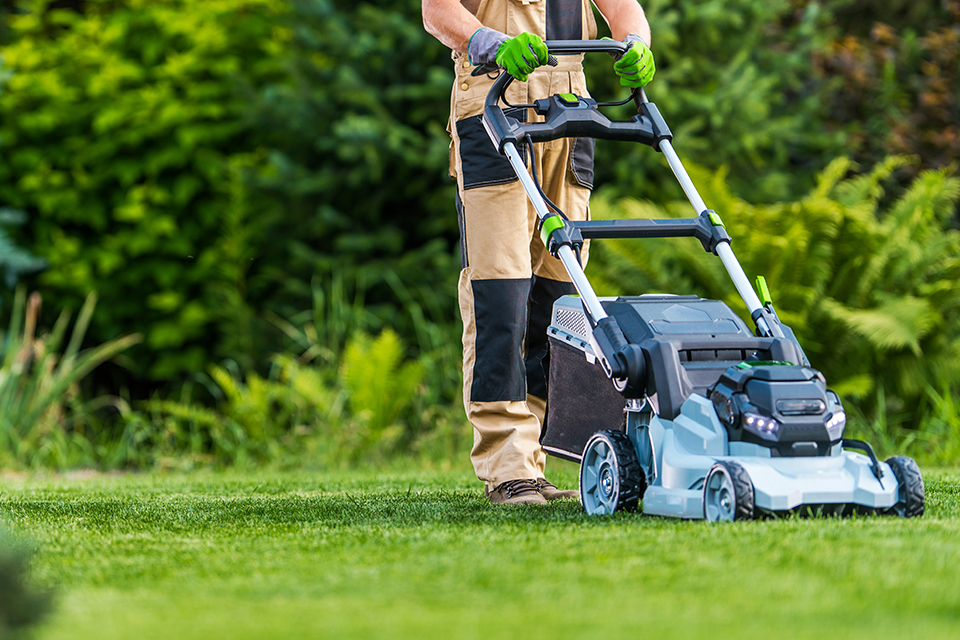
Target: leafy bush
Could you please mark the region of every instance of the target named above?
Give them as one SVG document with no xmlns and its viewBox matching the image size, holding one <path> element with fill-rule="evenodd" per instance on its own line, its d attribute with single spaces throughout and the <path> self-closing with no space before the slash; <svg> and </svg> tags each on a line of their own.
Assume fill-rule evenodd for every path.
<svg viewBox="0 0 960 640">
<path fill-rule="evenodd" d="M 241 241 L 270 223 L 268 219 L 236 229 L 241 203 L 230 201 L 238 179 L 236 168 L 250 149 L 247 101 L 241 93 L 243 75 L 258 85 L 283 73 L 277 51 L 282 41 L 275 18 L 284 3 L 267 0 L 228 0 L 216 3 L 187 3 L 170 0 L 146 3 L 93 1 L 85 3 L 85 14 L 47 7 L 48 2 L 31 2 L 24 13 L 10 17 L 11 43 L 2 49 L 10 79 L 0 99 L 0 134 L 4 150 L 0 157 L 0 199 L 30 213 L 29 247 L 50 263 L 38 281 L 56 306 L 76 304 L 88 290 L 98 290 L 104 311 L 91 328 L 91 338 L 101 341 L 125 332 L 143 331 L 146 345 L 135 356 L 150 376 L 163 379 L 185 369 L 202 369 L 208 357 L 203 343 L 217 344 L 213 329 L 232 311 L 217 295 L 218 286 L 235 283 L 235 272 L 255 257 Z"/>
<path fill-rule="evenodd" d="M 280 357 L 276 359 L 273 376 L 266 379 L 250 372 L 242 381 L 222 367 L 212 366 L 209 371 L 213 390 L 217 397 L 216 407 L 212 408 L 187 400 L 156 399 L 145 402 L 142 409 L 129 414 L 118 445 L 110 457 L 100 463 L 110 467 L 182 467 L 198 464 L 224 465 L 275 462 L 298 454 L 310 436 L 316 439 L 316 429 L 339 418 L 342 406 L 336 391 L 328 387 L 315 369 L 304 367 L 292 359 Z"/>
<path fill-rule="evenodd" d="M 940 0 L 932 2 L 916 2 L 912 0 L 890 0 L 880 3 L 869 0 L 833 0 L 830 4 L 836 19 L 844 33 L 856 37 L 868 37 L 878 22 L 908 28 L 918 33 L 938 29 L 960 13 L 960 3 L 956 0 Z"/>
<path fill-rule="evenodd" d="M 122 416 L 124 425 L 111 437 L 112 447 L 101 447 L 98 464 L 106 468 L 209 465 L 280 464 L 338 466 L 382 461 L 397 455 L 414 455 L 420 463 L 446 465 L 465 452 L 458 450 L 467 430 L 459 390 L 459 343 L 445 325 L 437 325 L 416 302 L 410 289 L 389 272 L 382 275 L 393 286 L 402 304 L 388 307 L 404 309 L 404 314 L 377 316 L 378 305 L 366 305 L 364 283 L 338 273 L 328 280 L 315 278 L 312 289 L 313 307 L 286 320 L 274 315 L 271 320 L 289 338 L 288 352 L 274 356 L 268 375 L 264 377 L 229 360 L 184 384 L 180 398 L 158 397 L 142 403 Z M 389 323 L 404 324 L 406 314 L 421 342 L 410 349 Z M 210 403 L 195 402 L 197 384 L 209 391 Z"/>
<path fill-rule="evenodd" d="M 414 317 L 398 304 L 398 289 L 403 289 L 409 303 L 443 325 L 455 326 L 457 253 L 451 250 L 458 235 L 454 205 L 454 183 L 447 178 L 449 136 L 445 132 L 452 76 L 449 51 L 421 28 L 419 1 L 393 0 L 380 4 L 294 0 L 290 2 L 293 27 L 289 50 L 291 81 L 260 93 L 252 114 L 270 150 L 268 170 L 259 175 L 255 186 L 266 206 L 283 211 L 283 225 L 274 232 L 288 240 L 283 260 L 262 271 L 258 286 L 270 286 L 279 302 L 270 308 L 282 319 L 301 313 L 316 291 L 311 282 L 342 277 L 359 285 L 375 324 L 393 326 L 409 345 L 422 343 Z"/>
<path fill-rule="evenodd" d="M 396 334 L 390 330 L 385 330 L 374 340 L 361 333 L 357 333 L 346 349 L 340 372 L 340 378 L 347 395 L 354 418 L 360 427 L 354 437 L 358 442 L 351 448 L 360 453 L 374 445 L 390 447 L 400 440 L 406 429 L 400 420 L 409 410 L 422 382 L 424 371 L 423 363 L 416 361 L 404 362 L 404 348 Z"/>
<path fill-rule="evenodd" d="M 845 178 L 852 164 L 844 158 L 833 162 L 820 176 L 816 188 L 801 200 L 757 207 L 733 196 L 725 182 L 725 172 L 691 171 L 707 203 L 721 213 L 734 240 L 733 246 L 747 273 L 766 276 L 780 317 L 795 330 L 812 364 L 823 371 L 832 387 L 848 400 L 854 400 L 870 419 L 882 408 L 889 419 L 916 427 L 931 407 L 928 389 L 946 389 L 960 394 L 960 233 L 949 224 L 960 195 L 960 181 L 945 170 L 924 172 L 901 197 L 881 210 L 883 183 L 903 160 L 892 159 L 864 175 Z M 745 317 L 746 310 L 718 260 L 704 253 L 698 243 L 678 240 L 637 245 L 637 241 L 608 241 L 594 246 L 590 272 L 601 293 L 638 293 L 660 291 L 696 294 L 725 301 Z M 664 208 L 631 200 L 615 202 L 599 199 L 593 209 L 599 217 L 690 217 L 689 205 L 677 203 Z"/>
<path fill-rule="evenodd" d="M 11 16 L 8 42 L 1 50 L 8 79 L 0 104 L 0 201 L 27 212 L 30 223 L 15 239 L 50 265 L 36 280 L 54 306 L 78 303 L 88 290 L 98 290 L 103 310 L 90 329 L 91 339 L 102 341 L 124 332 L 142 331 L 145 345 L 132 353 L 138 380 L 173 381 L 228 356 L 249 370 L 265 369 L 282 336 L 264 320 L 268 309 L 286 317 L 308 300 L 310 277 L 339 267 L 363 265 L 373 277 L 390 263 L 406 278 L 456 267 L 449 245 L 456 232 L 450 187 L 443 189 L 446 148 L 443 130 L 451 72 L 435 67 L 444 49 L 412 20 L 417 4 L 411 0 L 381 7 L 316 0 L 131 1 L 88 0 L 82 14 L 44 2 L 20 3 L 22 13 Z M 389 295 L 389 286 L 371 277 L 371 295 Z"/>
</svg>

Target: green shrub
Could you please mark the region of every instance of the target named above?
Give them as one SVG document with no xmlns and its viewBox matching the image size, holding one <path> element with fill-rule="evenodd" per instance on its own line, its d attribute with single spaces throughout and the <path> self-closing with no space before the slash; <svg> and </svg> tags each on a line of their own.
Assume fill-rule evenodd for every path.
<svg viewBox="0 0 960 640">
<path fill-rule="evenodd" d="M 158 396 L 122 414 L 123 425 L 110 439 L 112 445 L 98 448 L 100 467 L 191 467 L 197 465 L 223 466 L 252 464 L 334 466 L 382 462 L 402 455 L 413 456 L 421 464 L 447 466 L 460 454 L 467 430 L 460 394 L 459 342 L 446 326 L 434 323 L 414 299 L 415 292 L 390 271 L 380 275 L 393 286 L 401 305 L 384 305 L 404 312 L 377 314 L 381 307 L 367 304 L 365 282 L 338 272 L 328 280 L 315 278 L 312 287 L 313 307 L 285 320 L 274 314 L 271 321 L 289 338 L 288 351 L 274 356 L 267 376 L 246 370 L 230 359 L 183 384 L 179 398 Z M 389 325 L 412 323 L 420 342 L 410 347 Z M 209 391 L 209 402 L 198 403 L 195 387 Z"/>
<path fill-rule="evenodd" d="M 350 410 L 358 426 L 353 438 L 356 442 L 350 448 L 360 454 L 374 446 L 380 446 L 389 450 L 399 441 L 407 430 L 400 418 L 409 418 L 414 398 L 418 392 L 424 376 L 424 363 L 416 361 L 404 361 L 405 348 L 394 331 L 386 329 L 374 340 L 362 333 L 357 333 L 346 347 L 340 371 L 340 379 L 347 396 Z"/>
<path fill-rule="evenodd" d="M 725 172 L 710 173 L 693 167 L 691 172 L 707 203 L 721 213 L 733 240 L 733 246 L 747 274 L 765 275 L 781 319 L 795 330 L 813 366 L 823 371 L 832 387 L 846 399 L 857 402 L 869 420 L 878 413 L 877 398 L 883 399 L 888 419 L 916 427 L 931 408 L 928 390 L 945 388 L 960 394 L 960 234 L 950 224 L 960 192 L 960 181 L 948 171 L 926 171 L 900 197 L 882 209 L 883 183 L 903 160 L 890 160 L 867 174 L 844 179 L 852 164 L 844 159 L 835 161 L 821 174 L 816 188 L 800 201 L 758 206 L 734 197 L 725 183 Z M 725 301 L 746 318 L 746 310 L 717 258 L 704 253 L 697 242 L 677 240 L 639 244 L 635 241 L 608 241 L 594 246 L 590 271 L 599 291 L 606 294 L 655 292 L 692 293 Z M 689 204 L 678 203 L 664 208 L 636 201 L 611 202 L 599 199 L 593 209 L 599 217 L 690 217 Z"/>
<path fill-rule="evenodd" d="M 269 219 L 254 220 L 236 199 L 238 165 L 251 164 L 247 99 L 242 95 L 243 79 L 258 85 L 283 73 L 278 53 L 285 36 L 276 21 L 284 3 L 270 0 L 227 0 L 215 3 L 189 3 L 173 0 L 146 3 L 89 1 L 82 16 L 70 10 L 47 8 L 48 2 L 23 3 L 27 12 L 10 17 L 11 41 L 2 51 L 10 78 L 0 100 L 0 199 L 30 213 L 29 247 L 50 263 L 38 282 L 55 306 L 78 303 L 88 290 L 97 290 L 104 310 L 91 330 L 91 339 L 102 340 L 125 332 L 142 331 L 146 346 L 135 354 L 149 376 L 162 379 L 183 370 L 202 369 L 208 357 L 204 343 L 216 343 L 215 328 L 233 310 L 218 297 L 221 287 L 236 284 L 236 275 L 257 255 L 245 240 L 269 224 Z M 237 218 L 246 215 L 247 227 L 237 230 Z"/>
<path fill-rule="evenodd" d="M 268 171 L 260 173 L 255 186 L 265 205 L 283 211 L 283 225 L 274 231 L 287 241 L 283 260 L 262 271 L 254 286 L 275 288 L 275 315 L 289 319 L 310 306 L 314 280 L 344 277 L 362 288 L 365 304 L 380 324 L 394 327 L 409 345 L 420 342 L 413 316 L 398 304 L 395 280 L 402 282 L 413 304 L 444 325 L 455 325 L 458 254 L 452 249 L 458 235 L 454 205 L 454 184 L 447 176 L 449 138 L 445 131 L 453 75 L 448 50 L 422 29 L 419 1 L 413 0 L 367 3 L 291 0 L 291 15 L 296 24 L 289 46 L 291 81 L 259 93 L 253 115 L 270 151 Z"/>
<path fill-rule="evenodd" d="M 221 367 L 211 366 L 209 374 L 212 389 L 217 399 L 213 408 L 189 401 L 189 396 L 180 400 L 156 399 L 144 402 L 142 408 L 126 416 L 126 424 L 117 446 L 101 464 L 108 467 L 170 467 L 181 468 L 197 465 L 217 466 L 272 463 L 299 456 L 310 440 L 316 440 L 326 426 L 340 421 L 343 402 L 316 369 L 304 366 L 290 357 L 277 357 L 270 377 L 264 379 L 252 371 L 243 379 Z"/>
<path fill-rule="evenodd" d="M 54 306 L 77 304 L 90 289 L 99 292 L 102 312 L 89 330 L 92 341 L 136 330 L 146 338 L 132 358 L 138 395 L 150 390 L 145 381 L 174 381 L 229 356 L 247 370 L 265 371 L 282 338 L 264 318 L 268 310 L 286 317 L 309 302 L 309 282 L 315 273 L 330 273 L 334 266 L 367 270 L 372 300 L 390 295 L 390 287 L 376 277 L 387 264 L 411 280 L 441 268 L 455 278 L 456 266 L 449 245 L 456 232 L 450 183 L 445 181 L 446 143 L 443 130 L 451 72 L 436 66 L 444 48 L 420 28 L 413 0 L 382 7 L 317 0 L 132 1 L 88 0 L 82 14 L 43 2 L 21 2 L 0 52 L 8 78 L 0 99 L 0 201 L 27 212 L 30 222 L 14 239 L 50 265 L 34 282 Z"/>
<path fill-rule="evenodd" d="M 867 37 L 878 22 L 910 29 L 918 33 L 936 29 L 960 16 L 960 3 L 956 0 L 941 0 L 933 2 L 916 2 L 912 0 L 887 0 L 881 3 L 870 0 L 833 0 L 830 4 L 837 21 L 846 34 L 856 37 Z"/>
</svg>

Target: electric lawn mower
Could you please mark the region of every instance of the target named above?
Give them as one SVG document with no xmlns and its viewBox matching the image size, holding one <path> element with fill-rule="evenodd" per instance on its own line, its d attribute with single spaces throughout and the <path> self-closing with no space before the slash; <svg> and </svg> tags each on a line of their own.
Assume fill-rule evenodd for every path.
<svg viewBox="0 0 960 640">
<path fill-rule="evenodd" d="M 540 218 L 542 239 L 551 253 L 563 263 L 578 293 L 556 300 L 548 333 L 550 364 L 547 413 L 540 443 L 549 454 L 580 463 L 580 490 L 583 507 L 590 515 L 642 508 L 645 514 L 726 522 L 784 513 L 821 514 L 878 513 L 910 518 L 924 514 L 924 484 L 916 462 L 900 455 L 880 462 L 868 443 L 843 437 L 846 418 L 840 398 L 829 389 L 822 374 L 813 369 L 791 329 L 780 322 L 762 276 L 755 291 L 730 247 L 731 239 L 718 215 L 705 205 L 672 147 L 672 133 L 655 105 L 639 90 L 621 103 L 604 103 L 568 93 L 541 98 L 528 105 L 510 105 L 503 96 L 514 78 L 504 70 L 487 94 L 482 122 L 494 144 L 510 162 Z M 565 136 L 638 142 L 662 153 L 698 216 L 687 219 L 631 219 L 575 222 L 567 220 L 528 171 L 518 147 Z M 652 294 L 600 299 L 594 292 L 578 260 L 584 239 L 694 237 L 721 261 L 749 311 L 754 331 L 723 302 L 689 295 Z M 616 41 L 547 41 L 552 56 L 599 52 L 617 56 L 628 46 Z M 627 104 L 632 98 L 639 112 L 628 121 L 610 121 L 599 108 Z M 526 123 L 504 112 L 501 102 L 513 109 L 532 109 L 543 121 Z"/>
</svg>

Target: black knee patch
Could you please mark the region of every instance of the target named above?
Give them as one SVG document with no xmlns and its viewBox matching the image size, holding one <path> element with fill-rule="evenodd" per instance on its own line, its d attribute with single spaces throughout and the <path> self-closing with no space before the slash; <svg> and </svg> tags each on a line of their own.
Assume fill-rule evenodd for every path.
<svg viewBox="0 0 960 640">
<path fill-rule="evenodd" d="M 474 300 L 474 313 L 477 330 L 476 341 L 476 352 L 470 396 L 472 402 L 525 401 L 527 392 L 526 373 L 522 350 L 527 326 L 527 308 L 531 285 L 531 279 L 497 279 L 493 280 L 476 280 L 471 283 Z"/>
</svg>

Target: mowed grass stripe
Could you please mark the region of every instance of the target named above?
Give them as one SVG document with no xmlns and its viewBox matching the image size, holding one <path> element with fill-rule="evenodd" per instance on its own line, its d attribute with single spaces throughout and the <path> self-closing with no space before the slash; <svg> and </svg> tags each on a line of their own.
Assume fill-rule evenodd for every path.
<svg viewBox="0 0 960 640">
<path fill-rule="evenodd" d="M 788 637 L 813 638 L 830 632 L 844 638 L 957 637 L 960 626 L 960 476 L 951 472 L 927 473 L 928 514 L 915 520 L 869 517 L 844 519 L 790 519 L 717 525 L 626 515 L 588 519 L 574 502 L 511 510 L 489 506 L 467 474 L 386 473 L 386 477 L 302 474 L 163 476 L 130 476 L 84 480 L 15 480 L 1 490 L 0 512 L 7 525 L 36 544 L 34 575 L 40 584 L 57 585 L 59 606 L 41 638 L 377 637 L 537 638 L 614 637 L 652 633 L 665 637 L 766 637 L 789 629 Z"/>
</svg>

